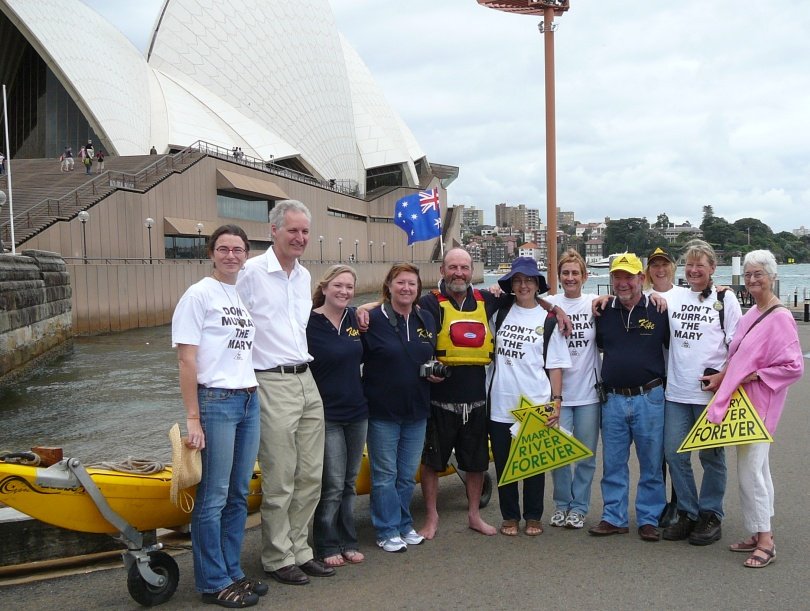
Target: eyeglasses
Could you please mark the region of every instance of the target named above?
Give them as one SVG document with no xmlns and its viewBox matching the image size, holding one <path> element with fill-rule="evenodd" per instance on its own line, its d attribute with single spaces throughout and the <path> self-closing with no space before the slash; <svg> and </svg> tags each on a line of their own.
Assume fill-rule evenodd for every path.
<svg viewBox="0 0 810 611">
<path fill-rule="evenodd" d="M 246 253 L 246 249 L 241 247 L 227 248 L 229 247 L 221 246 L 215 249 L 217 253 L 222 254 L 220 255 L 227 256 L 230 252 L 238 256 L 242 255 Z"/>
<path fill-rule="evenodd" d="M 751 280 L 749 279 L 759 280 L 767 275 L 764 271 L 757 271 L 755 272 L 747 272 L 743 274 L 744 280 Z"/>
</svg>

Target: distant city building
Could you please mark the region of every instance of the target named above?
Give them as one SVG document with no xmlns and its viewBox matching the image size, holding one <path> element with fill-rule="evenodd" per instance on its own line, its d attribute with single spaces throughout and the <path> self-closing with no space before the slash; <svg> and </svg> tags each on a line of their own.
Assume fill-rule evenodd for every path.
<svg viewBox="0 0 810 611">
<path fill-rule="evenodd" d="M 802 225 L 800 228 L 792 230 L 792 232 L 795 236 L 800 237 L 805 236 L 810 234 L 810 230 L 806 228 Z"/>
<path fill-rule="evenodd" d="M 694 227 L 687 221 L 681 225 L 673 225 L 665 227 L 662 231 L 669 244 L 680 239 L 681 241 L 690 239 L 701 238 L 703 237 L 703 231 L 698 227 Z"/>
<path fill-rule="evenodd" d="M 588 264 L 599 261 L 605 257 L 604 246 L 605 244 L 603 239 L 599 238 L 595 238 L 587 241 L 585 244 L 585 260 Z"/>
<path fill-rule="evenodd" d="M 571 211 L 561 211 L 559 207 L 557 209 L 557 221 L 558 227 L 569 226 L 573 226 L 576 224 L 575 217 L 575 212 Z"/>
<path fill-rule="evenodd" d="M 477 227 L 484 225 L 484 210 L 479 209 L 474 206 L 457 205 L 455 208 L 460 211 L 461 215 L 462 231 L 472 231 Z"/>
<path fill-rule="evenodd" d="M 576 237 L 582 238 L 586 232 L 589 232 L 589 238 L 602 237 L 607 227 L 606 223 L 602 222 L 591 222 L 587 223 L 580 223 L 576 224 Z"/>
<path fill-rule="evenodd" d="M 474 240 L 467 243 L 464 247 L 470 255 L 472 260 L 475 262 L 479 262 L 482 261 L 482 247 L 481 242 Z"/>
<path fill-rule="evenodd" d="M 530 257 L 538 261 L 542 260 L 540 256 L 540 250 L 538 246 L 535 242 L 528 242 L 521 245 L 518 249 L 518 257 Z"/>
<path fill-rule="evenodd" d="M 540 222 L 539 209 L 529 208 L 523 204 L 515 206 L 511 206 L 505 203 L 496 204 L 496 227 L 513 227 L 522 231 L 533 231 L 538 228 Z"/>
</svg>

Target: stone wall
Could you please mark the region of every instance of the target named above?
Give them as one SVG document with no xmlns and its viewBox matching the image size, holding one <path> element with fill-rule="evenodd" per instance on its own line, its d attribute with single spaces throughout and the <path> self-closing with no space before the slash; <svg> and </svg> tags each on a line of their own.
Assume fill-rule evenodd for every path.
<svg viewBox="0 0 810 611">
<path fill-rule="evenodd" d="M 65 262 L 59 254 L 45 251 L 25 250 L 20 256 L 0 255 L 0 380 L 7 380 L 11 377 L 20 375 L 45 358 L 59 353 L 69 347 L 72 334 L 71 309 L 71 283 Z"/>
</svg>

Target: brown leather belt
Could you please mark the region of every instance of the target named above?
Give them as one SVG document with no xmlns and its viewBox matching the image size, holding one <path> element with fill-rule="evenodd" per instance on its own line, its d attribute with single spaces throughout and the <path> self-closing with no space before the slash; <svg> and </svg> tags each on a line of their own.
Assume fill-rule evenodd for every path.
<svg viewBox="0 0 810 611">
<path fill-rule="evenodd" d="M 281 365 L 270 369 L 260 370 L 254 370 L 258 373 L 281 373 L 298 374 L 307 371 L 308 367 L 308 363 L 302 363 L 304 364 L 290 365 Z"/>
<path fill-rule="evenodd" d="M 642 386 L 639 386 L 627 388 L 616 388 L 606 387 L 606 392 L 616 394 L 629 397 L 641 395 L 659 386 L 663 385 L 664 382 L 662 378 L 658 378 Z"/>
<path fill-rule="evenodd" d="M 250 393 L 256 392 L 257 386 L 253 386 L 253 387 L 246 388 L 232 389 L 221 389 L 224 390 L 229 390 L 237 392 L 240 391 Z M 198 389 L 207 389 L 210 387 L 207 387 L 201 384 L 198 384 Z"/>
</svg>

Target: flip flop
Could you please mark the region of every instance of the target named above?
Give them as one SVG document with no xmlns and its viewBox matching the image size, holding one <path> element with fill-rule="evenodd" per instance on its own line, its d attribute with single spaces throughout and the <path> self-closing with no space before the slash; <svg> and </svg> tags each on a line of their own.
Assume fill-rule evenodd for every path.
<svg viewBox="0 0 810 611">
<path fill-rule="evenodd" d="M 743 564 L 747 568 L 763 568 L 767 566 L 775 560 L 775 544 L 774 547 L 770 549 L 758 546 L 750 556 L 746 560 Z M 758 554 L 760 552 L 765 555 Z"/>
<path fill-rule="evenodd" d="M 346 562 L 342 554 L 335 554 L 322 559 L 323 564 L 328 567 L 336 568 L 345 566 Z"/>
<path fill-rule="evenodd" d="M 519 532 L 518 521 L 516 520 L 504 520 L 500 528 L 500 534 L 507 536 L 517 536 Z"/>
<path fill-rule="evenodd" d="M 356 550 L 347 550 L 342 553 L 343 558 L 350 564 L 361 564 L 364 560 L 364 555 L 360 552 Z"/>
</svg>

